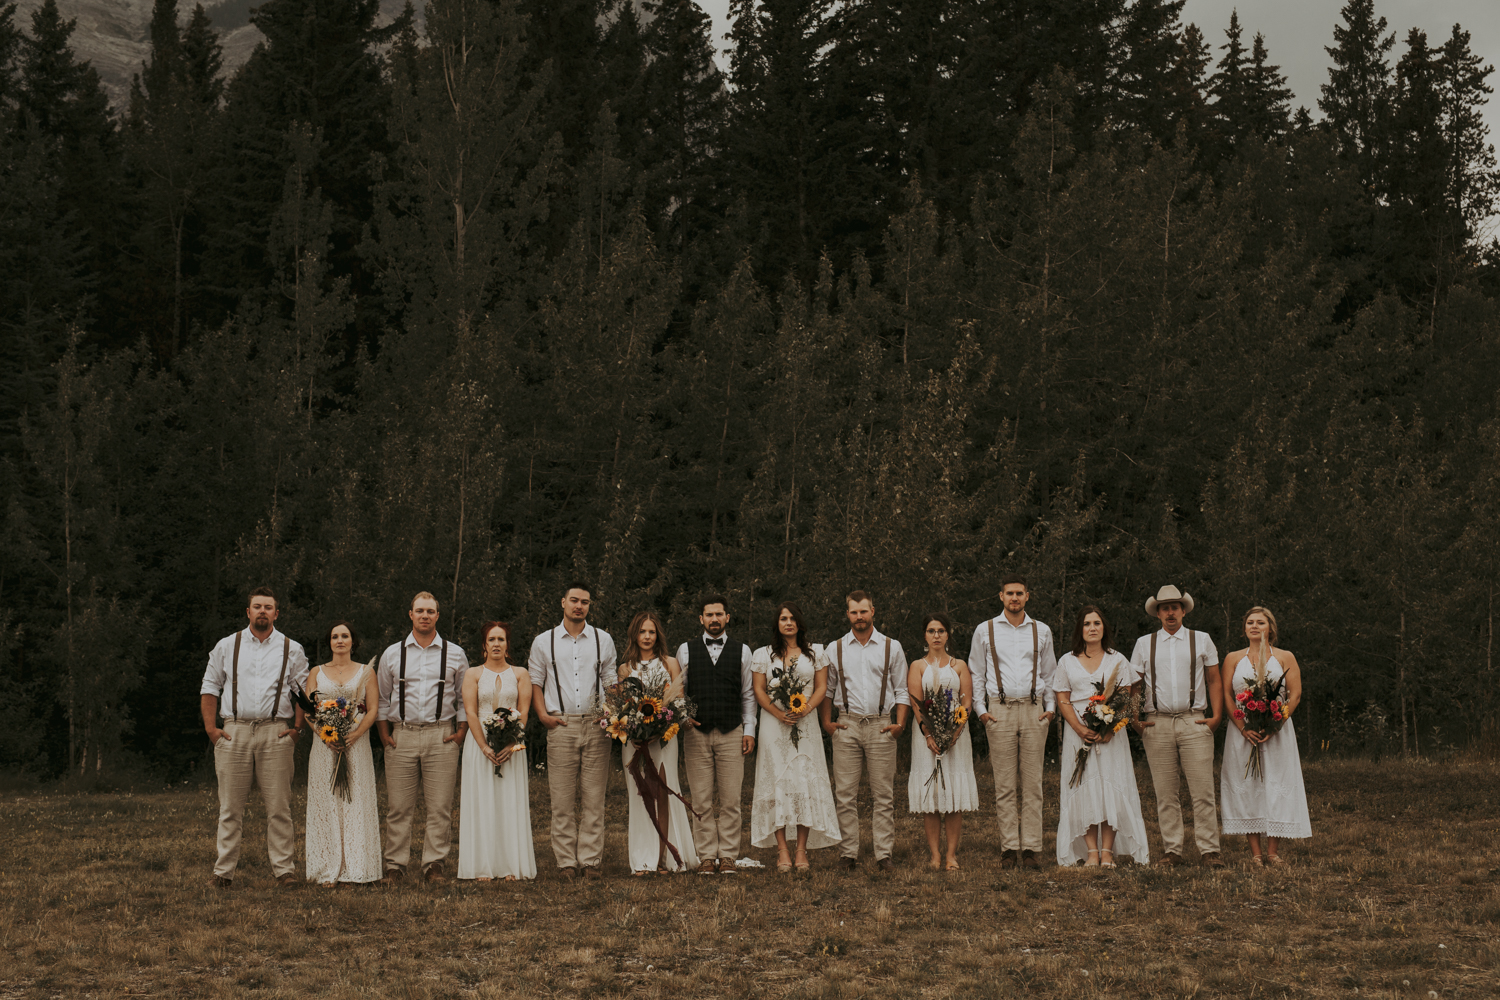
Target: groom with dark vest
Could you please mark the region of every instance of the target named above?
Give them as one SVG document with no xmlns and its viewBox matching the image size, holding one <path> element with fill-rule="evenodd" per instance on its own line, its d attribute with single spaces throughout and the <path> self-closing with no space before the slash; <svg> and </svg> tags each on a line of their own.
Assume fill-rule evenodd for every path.
<svg viewBox="0 0 1500 1000">
<path fill-rule="evenodd" d="M 746 757 L 755 749 L 756 713 L 750 647 L 724 634 L 730 618 L 724 597 L 711 594 L 700 601 L 700 619 L 704 634 L 678 647 L 677 659 L 685 673 L 685 694 L 698 706 L 697 720 L 684 732 L 684 768 L 696 818 L 693 823 L 694 844 L 701 861 L 698 874 L 736 875 L 742 829 L 741 799 Z"/>
</svg>

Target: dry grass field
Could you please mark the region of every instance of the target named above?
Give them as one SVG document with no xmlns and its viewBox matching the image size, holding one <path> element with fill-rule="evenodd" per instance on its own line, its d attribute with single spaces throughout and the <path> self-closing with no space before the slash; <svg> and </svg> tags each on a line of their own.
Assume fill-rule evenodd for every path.
<svg viewBox="0 0 1500 1000">
<path fill-rule="evenodd" d="M 919 818 L 900 815 L 896 873 L 834 874 L 832 851 L 815 852 L 813 877 L 799 880 L 766 869 L 731 878 L 689 875 L 630 878 L 624 872 L 624 784 L 612 777 L 606 880 L 567 885 L 557 876 L 545 838 L 545 776 L 532 777 L 540 877 L 535 883 L 274 891 L 265 859 L 263 815 L 253 806 L 236 890 L 208 889 L 216 803 L 213 788 L 132 794 L 9 794 L 0 799 L 0 998 L 124 996 L 485 998 L 538 997 L 930 998 L 1029 995 L 1052 997 L 1404 997 L 1447 1000 L 1500 995 L 1500 765 L 1475 760 L 1443 762 L 1319 762 L 1306 769 L 1316 840 L 1290 849 L 1288 869 L 1251 872 L 1242 840 L 1225 844 L 1229 869 L 1000 870 L 991 811 L 968 819 L 961 874 L 928 872 Z M 1056 765 L 1047 778 L 1048 823 L 1056 822 Z"/>
</svg>

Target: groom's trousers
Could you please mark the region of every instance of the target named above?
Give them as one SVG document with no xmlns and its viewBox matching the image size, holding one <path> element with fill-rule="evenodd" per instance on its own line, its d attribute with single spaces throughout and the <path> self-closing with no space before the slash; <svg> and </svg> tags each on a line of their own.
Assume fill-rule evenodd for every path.
<svg viewBox="0 0 1500 1000">
<path fill-rule="evenodd" d="M 233 878 L 240 854 L 244 813 L 252 784 L 258 785 L 267 812 L 267 846 L 273 877 L 295 872 L 295 836 L 291 811 L 291 783 L 294 769 L 295 735 L 278 739 L 278 734 L 290 727 L 290 720 L 273 719 L 245 721 L 226 719 L 222 727 L 230 738 L 218 741 L 213 748 L 220 803 L 217 843 L 219 856 L 213 870 L 216 877 Z"/>
<path fill-rule="evenodd" d="M 586 868 L 600 866 L 604 848 L 604 809 L 610 758 L 609 738 L 595 721 L 584 715 L 565 715 L 566 726 L 554 727 L 547 732 L 547 771 L 551 805 L 551 842 L 559 868 Z"/>
<path fill-rule="evenodd" d="M 445 861 L 451 850 L 453 802 L 461 755 L 460 742 L 443 742 L 456 731 L 453 721 L 426 723 L 391 723 L 397 745 L 384 751 L 387 803 L 385 867 L 405 870 L 410 860 L 412 829 L 419 785 L 425 802 L 426 828 L 422 859 L 422 868 Z"/>
</svg>

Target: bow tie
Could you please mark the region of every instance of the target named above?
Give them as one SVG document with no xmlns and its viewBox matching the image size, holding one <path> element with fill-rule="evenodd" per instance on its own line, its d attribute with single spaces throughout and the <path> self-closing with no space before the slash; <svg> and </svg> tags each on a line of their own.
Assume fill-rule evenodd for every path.
<svg viewBox="0 0 1500 1000">
<path fill-rule="evenodd" d="M 705 644 L 709 646 L 722 646 L 726 640 L 722 637 L 715 639 L 706 639 Z"/>
</svg>

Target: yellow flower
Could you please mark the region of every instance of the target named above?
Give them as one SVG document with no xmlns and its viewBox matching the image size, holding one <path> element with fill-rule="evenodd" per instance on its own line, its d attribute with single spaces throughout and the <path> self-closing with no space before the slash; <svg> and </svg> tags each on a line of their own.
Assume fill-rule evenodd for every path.
<svg viewBox="0 0 1500 1000">
<path fill-rule="evenodd" d="M 968 715 L 967 709 L 964 706 L 960 705 L 956 707 L 954 715 L 955 723 L 960 726 L 966 723 Z"/>
<path fill-rule="evenodd" d="M 807 699 L 802 693 L 798 692 L 791 695 L 788 701 L 788 710 L 800 712 L 807 706 Z"/>
<path fill-rule="evenodd" d="M 1117 732 L 1124 728 L 1128 723 L 1129 719 L 1122 719 L 1113 727 L 1113 731 Z"/>
<path fill-rule="evenodd" d="M 618 717 L 613 717 L 606 729 L 607 734 L 610 738 L 615 739 L 623 743 L 627 740 L 627 727 L 625 722 Z"/>
<path fill-rule="evenodd" d="M 643 697 L 638 704 L 638 711 L 643 720 L 650 721 L 655 719 L 659 714 L 663 707 L 662 700 L 652 697 Z"/>
<path fill-rule="evenodd" d="M 330 725 L 325 725 L 320 729 L 318 734 L 321 740 L 326 744 L 332 744 L 337 742 L 338 738 L 338 734 L 336 728 Z"/>
<path fill-rule="evenodd" d="M 337 701 L 333 699 L 328 699 L 321 702 L 319 706 L 320 709 L 332 709 L 337 708 Z"/>
<path fill-rule="evenodd" d="M 669 742 L 676 736 L 679 730 L 679 726 L 674 722 L 664 734 L 662 738 L 664 743 Z"/>
</svg>

